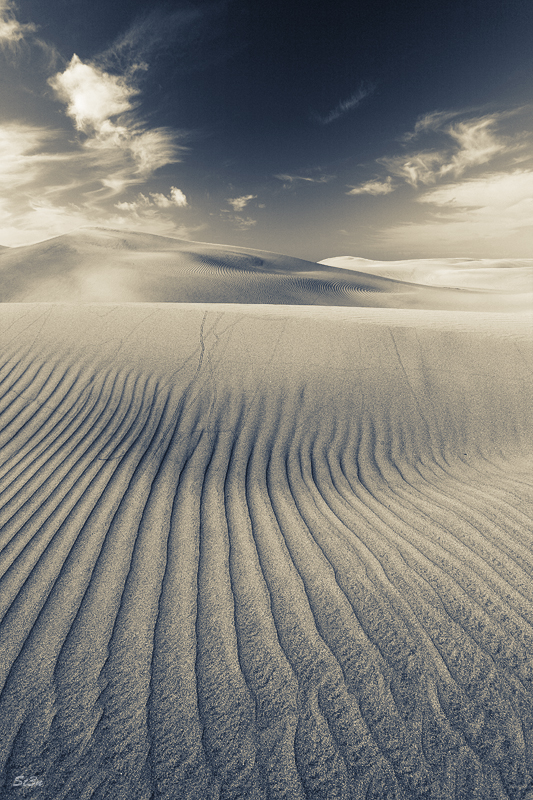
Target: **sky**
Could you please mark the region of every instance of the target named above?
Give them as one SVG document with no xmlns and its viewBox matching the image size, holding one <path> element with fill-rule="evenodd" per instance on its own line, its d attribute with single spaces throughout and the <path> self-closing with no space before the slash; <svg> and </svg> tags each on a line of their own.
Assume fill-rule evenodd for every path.
<svg viewBox="0 0 533 800">
<path fill-rule="evenodd" d="M 294 2 L 290 0 L 196 0 L 189 2 L 82 0 L 0 0 L 0 245 L 14 247 L 41 241 L 90 224 L 283 253 L 315 261 L 344 254 L 374 259 L 457 257 L 484 258 L 533 257 L 533 5 L 530 0 L 353 0 Z"/>
</svg>

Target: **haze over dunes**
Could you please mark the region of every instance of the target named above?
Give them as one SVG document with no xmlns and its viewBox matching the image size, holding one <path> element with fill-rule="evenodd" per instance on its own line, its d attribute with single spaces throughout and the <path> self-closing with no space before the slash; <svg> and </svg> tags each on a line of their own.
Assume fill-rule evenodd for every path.
<svg viewBox="0 0 533 800">
<path fill-rule="evenodd" d="M 450 310 L 517 311 L 531 308 L 533 290 L 529 284 L 529 296 L 524 293 L 524 286 L 498 284 L 496 288 L 476 285 L 460 289 L 439 285 L 432 279 L 435 269 L 433 264 L 414 280 L 403 272 L 396 278 L 365 271 L 366 259 L 359 271 L 343 269 L 344 264 L 332 266 L 268 252 L 221 245 L 198 243 L 149 234 L 109 230 L 105 228 L 87 228 L 33 245 L 7 249 L 0 254 L 0 302 L 155 302 L 258 303 L 265 304 L 444 309 Z"/>
<path fill-rule="evenodd" d="M 56 305 L 7 303 L 0 307 L 1 367 L 0 563 L 1 587 L 0 763 L 4 798 L 21 797 L 12 781 L 21 773 L 43 781 L 30 795 L 48 800 L 187 798 L 405 798 L 480 800 L 533 798 L 533 499 L 530 480 L 531 384 L 531 330 L 527 315 L 438 311 L 215 304 Z"/>
</svg>

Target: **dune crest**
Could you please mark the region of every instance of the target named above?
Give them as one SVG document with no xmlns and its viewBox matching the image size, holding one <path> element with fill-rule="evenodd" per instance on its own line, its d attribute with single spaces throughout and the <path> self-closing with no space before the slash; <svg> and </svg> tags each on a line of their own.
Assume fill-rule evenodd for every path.
<svg viewBox="0 0 533 800">
<path fill-rule="evenodd" d="M 530 462 L 532 355 L 530 322 L 509 315 L 369 309 L 139 303 L 131 306 L 5 305 L 0 308 L 1 363 L 0 380 L 0 652 L 0 782 L 3 798 L 21 797 L 13 783 L 18 775 L 33 775 L 43 782 L 35 796 L 49 800 L 161 798 L 428 798 L 531 800 L 533 793 L 533 503 Z"/>
<path fill-rule="evenodd" d="M 529 296 L 533 295 L 533 259 L 463 259 L 457 258 L 413 259 L 380 261 L 348 256 L 341 256 L 322 260 L 317 263 L 349 270 L 356 270 L 374 275 L 431 286 L 436 286 L 500 291 L 508 294 L 525 293 Z"/>
<path fill-rule="evenodd" d="M 148 234 L 97 228 L 87 228 L 32 245 L 0 252 L 0 303 L 44 302 L 57 303 L 87 302 L 106 303 L 154 302 L 271 304 L 478 311 L 515 312 L 530 309 L 533 295 L 525 296 L 523 288 L 501 287 L 497 291 L 478 286 L 465 288 L 423 284 L 411 278 L 360 271 L 350 270 L 259 250 L 194 242 Z"/>
</svg>

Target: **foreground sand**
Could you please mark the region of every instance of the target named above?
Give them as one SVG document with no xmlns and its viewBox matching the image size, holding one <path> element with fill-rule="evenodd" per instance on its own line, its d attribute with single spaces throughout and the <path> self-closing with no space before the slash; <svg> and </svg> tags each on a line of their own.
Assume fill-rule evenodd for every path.
<svg viewBox="0 0 533 800">
<path fill-rule="evenodd" d="M 0 790 L 2 798 L 130 800 L 229 798 L 417 798 L 477 800 L 533 799 L 533 499 L 530 463 L 532 357 L 530 317 L 522 316 L 380 309 L 158 304 L 66 306 L 16 305 L 0 306 L 0 654 Z M 43 782 L 31 790 L 12 786 L 20 774 Z"/>
</svg>

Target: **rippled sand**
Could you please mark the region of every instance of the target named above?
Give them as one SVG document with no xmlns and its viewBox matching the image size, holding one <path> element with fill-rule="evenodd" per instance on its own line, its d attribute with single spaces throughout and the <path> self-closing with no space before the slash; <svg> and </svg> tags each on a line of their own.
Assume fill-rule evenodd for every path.
<svg viewBox="0 0 533 800">
<path fill-rule="evenodd" d="M 137 303 L 130 305 L 0 305 L 0 654 L 0 785 L 3 798 L 130 800 L 230 798 L 388 798 L 488 800 L 533 798 L 533 500 L 530 455 L 532 359 L 530 318 L 526 315 L 379 309 Z M 26 791 L 12 785 L 17 776 L 37 776 L 43 785 Z"/>
</svg>

